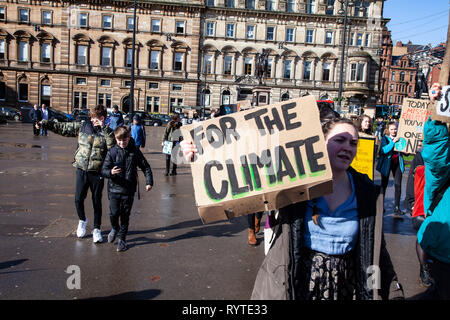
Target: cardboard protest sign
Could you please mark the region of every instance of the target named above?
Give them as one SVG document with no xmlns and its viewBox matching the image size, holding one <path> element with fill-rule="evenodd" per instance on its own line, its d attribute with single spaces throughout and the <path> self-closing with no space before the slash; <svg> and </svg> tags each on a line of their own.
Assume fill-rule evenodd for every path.
<svg viewBox="0 0 450 320">
<path fill-rule="evenodd" d="M 437 101 L 436 105 L 432 107 L 432 119 L 435 120 L 441 120 L 439 121 L 450 123 L 450 102 L 449 104 L 450 96 L 450 86 L 444 86 L 442 89 L 442 93 L 441 98 Z"/>
<path fill-rule="evenodd" d="M 260 211 L 278 209 L 294 203 L 314 198 L 332 192 L 332 174 L 319 118 L 319 112 L 313 96 L 305 97 L 235 113 L 181 127 L 183 138 L 194 143 L 198 150 L 191 165 L 196 201 L 201 219 L 205 223 L 213 222 Z"/>
<path fill-rule="evenodd" d="M 375 154 L 376 138 L 364 137 L 360 137 L 358 141 L 357 152 L 355 157 L 351 165 L 355 170 L 361 173 L 368 175 L 371 180 L 374 180 L 374 166 Z"/>
<path fill-rule="evenodd" d="M 248 100 L 241 100 L 237 102 L 237 111 L 241 111 L 246 110 L 252 108 L 251 102 Z"/>
<path fill-rule="evenodd" d="M 399 120 L 399 126 L 397 134 L 399 140 L 395 145 L 394 150 L 410 154 L 415 154 L 422 145 L 423 141 L 423 128 L 425 123 L 431 114 L 431 100 L 415 99 L 411 99 L 409 98 L 404 100 L 401 114 Z"/>
</svg>

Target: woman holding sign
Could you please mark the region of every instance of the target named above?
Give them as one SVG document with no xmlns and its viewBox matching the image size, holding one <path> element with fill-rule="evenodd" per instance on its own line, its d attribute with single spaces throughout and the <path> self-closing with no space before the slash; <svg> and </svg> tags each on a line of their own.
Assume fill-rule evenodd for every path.
<svg viewBox="0 0 450 320">
<path fill-rule="evenodd" d="M 252 295 L 253 299 L 343 300 L 360 299 L 372 299 L 372 289 L 381 289 L 382 298 L 387 299 L 391 291 L 399 298 L 404 296 L 398 281 L 383 239 L 380 235 L 379 252 L 375 248 L 375 223 L 378 189 L 367 176 L 359 173 L 350 167 L 357 150 L 358 132 L 351 120 L 335 118 L 326 120 L 322 127 L 333 176 L 333 193 L 315 199 L 290 205 L 279 210 L 278 228 L 270 249 L 258 273 Z M 193 145 L 183 140 L 181 147 L 186 159 L 190 159 L 197 150 Z M 373 267 L 373 255 L 379 255 L 379 263 Z"/>
<path fill-rule="evenodd" d="M 167 125 L 164 132 L 163 136 L 162 147 L 166 143 L 170 144 L 172 148 L 180 141 L 182 136 L 179 130 L 177 131 L 181 126 L 180 118 L 179 114 L 175 114 L 171 116 L 171 120 Z M 171 158 L 171 154 L 166 154 L 166 161 L 165 176 L 169 175 Z M 170 175 L 177 175 L 177 166 L 174 161 L 172 164 L 172 171 Z"/>
<path fill-rule="evenodd" d="M 390 121 L 387 126 L 389 134 L 382 137 L 380 148 L 378 161 L 376 169 L 381 175 L 382 194 L 385 195 L 391 171 L 394 178 L 395 197 L 394 200 L 395 207 L 394 212 L 394 218 L 402 218 L 403 213 L 400 209 L 401 186 L 404 169 L 404 162 L 402 153 L 394 150 L 395 144 L 400 139 L 397 136 L 397 123 L 394 121 Z"/>
</svg>

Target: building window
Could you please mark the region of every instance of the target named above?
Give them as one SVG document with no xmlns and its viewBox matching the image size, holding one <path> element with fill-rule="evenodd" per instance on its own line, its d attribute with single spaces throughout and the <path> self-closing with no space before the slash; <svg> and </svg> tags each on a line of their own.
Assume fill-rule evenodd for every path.
<svg viewBox="0 0 450 320">
<path fill-rule="evenodd" d="M 271 78 L 272 74 L 272 68 L 273 62 L 273 58 L 269 58 L 268 57 L 267 62 L 266 77 L 269 78 Z"/>
<path fill-rule="evenodd" d="M 255 39 L 255 26 L 253 25 L 247 25 L 246 32 L 246 38 L 249 39 Z"/>
<path fill-rule="evenodd" d="M 207 22 L 206 25 L 206 36 L 214 36 L 214 22 Z"/>
<path fill-rule="evenodd" d="M 368 15 L 368 10 L 370 3 L 367 1 L 363 1 L 359 0 L 361 1 L 356 1 L 354 2 L 355 8 L 355 16 L 362 17 L 367 17 Z"/>
<path fill-rule="evenodd" d="M 235 8 L 235 0 L 225 0 L 226 7 L 231 8 Z"/>
<path fill-rule="evenodd" d="M 392 84 L 390 84 L 390 91 L 393 91 L 394 89 L 394 85 Z"/>
<path fill-rule="evenodd" d="M 287 93 L 284 93 L 281 97 L 281 101 L 286 101 L 290 99 L 289 93 L 285 92 Z"/>
<path fill-rule="evenodd" d="M 224 59 L 224 75 L 231 75 L 232 67 L 232 56 L 225 56 Z"/>
<path fill-rule="evenodd" d="M 364 68 L 365 64 L 363 63 L 353 63 L 351 64 L 350 81 L 363 81 L 364 79 Z"/>
<path fill-rule="evenodd" d="M 151 22 L 151 31 L 156 33 L 160 33 L 161 31 L 161 20 L 159 19 L 152 19 Z"/>
<path fill-rule="evenodd" d="M 6 20 L 6 8 L 4 7 L 0 7 L 0 20 Z"/>
<path fill-rule="evenodd" d="M 29 22 L 29 9 L 19 9 L 19 22 L 20 22 L 24 23 Z"/>
<path fill-rule="evenodd" d="M 85 45 L 78 45 L 77 48 L 77 64 L 80 65 L 86 65 L 87 63 L 87 46 Z"/>
<path fill-rule="evenodd" d="M 5 40 L 1 39 L 0 40 L 0 60 L 4 60 L 6 57 Z"/>
<path fill-rule="evenodd" d="M 42 24 L 47 25 L 51 25 L 52 23 L 52 12 L 50 11 L 42 11 Z"/>
<path fill-rule="evenodd" d="M 207 0 L 206 5 L 209 6 L 215 6 L 215 1 L 213 0 Z"/>
<path fill-rule="evenodd" d="M 176 71 L 181 71 L 183 66 L 183 53 L 179 52 L 176 52 L 174 56 L 174 68 L 172 68 Z"/>
<path fill-rule="evenodd" d="M 292 60 L 286 60 L 284 61 L 283 72 L 283 78 L 285 79 L 289 79 L 291 78 Z"/>
<path fill-rule="evenodd" d="M 326 13 L 326 15 L 333 15 L 334 11 L 334 8 L 335 0 L 327 0 Z"/>
<path fill-rule="evenodd" d="M 306 13 L 309 14 L 314 14 L 315 12 L 315 0 L 308 0 L 307 2 Z"/>
<path fill-rule="evenodd" d="M 151 89 L 157 89 L 159 88 L 159 84 L 156 82 L 149 82 L 148 84 L 148 88 Z"/>
<path fill-rule="evenodd" d="M 146 100 L 146 104 L 147 112 L 152 112 L 159 113 L 159 104 L 160 98 L 158 97 L 154 97 L 148 96 Z"/>
<path fill-rule="evenodd" d="M 150 69 L 153 70 L 158 70 L 159 68 L 159 56 L 160 52 L 158 51 L 151 51 L 150 56 Z"/>
<path fill-rule="evenodd" d="M 98 104 L 101 105 L 105 106 L 107 108 L 111 108 L 111 94 L 101 93 L 99 93 L 98 96 Z"/>
<path fill-rule="evenodd" d="M 249 57 L 246 57 L 244 60 L 244 75 L 251 75 L 252 73 L 253 58 Z"/>
<path fill-rule="evenodd" d="M 51 47 L 50 43 L 42 43 L 41 48 L 41 62 L 48 63 L 50 62 L 51 58 Z"/>
<path fill-rule="evenodd" d="M 391 77 L 391 81 L 395 81 L 395 71 L 392 71 Z"/>
<path fill-rule="evenodd" d="M 356 42 L 356 46 L 362 46 L 362 44 L 363 34 L 359 33 L 358 32 Z"/>
<path fill-rule="evenodd" d="M 405 73 L 406 72 L 402 71 L 400 73 L 400 81 L 403 81 L 401 82 L 405 81 Z"/>
<path fill-rule="evenodd" d="M 84 27 L 84 28 L 88 27 L 88 14 L 86 13 L 79 13 L 78 16 L 78 23 L 79 27 Z"/>
<path fill-rule="evenodd" d="M 229 105 L 231 102 L 231 95 L 229 90 L 224 90 L 222 94 L 222 105 Z"/>
<path fill-rule="evenodd" d="M 132 67 L 133 63 L 132 61 L 133 57 L 133 49 L 131 48 L 126 48 L 126 56 L 125 67 L 130 68 Z"/>
<path fill-rule="evenodd" d="M 249 9 L 254 10 L 255 8 L 255 0 L 246 0 L 246 8 Z"/>
<path fill-rule="evenodd" d="M 304 65 L 303 80 L 310 80 L 311 74 L 311 68 L 312 62 L 310 61 L 306 61 L 305 60 Z"/>
<path fill-rule="evenodd" d="M 131 81 L 130 80 L 127 80 L 123 81 L 123 87 L 127 87 L 127 88 L 131 87 Z"/>
<path fill-rule="evenodd" d="M 184 34 L 185 32 L 185 22 L 183 21 L 177 21 L 176 24 L 176 33 L 179 34 Z"/>
<path fill-rule="evenodd" d="M 74 92 L 74 101 L 73 106 L 74 108 L 83 109 L 87 109 L 87 92 Z"/>
<path fill-rule="evenodd" d="M 270 11 L 274 11 L 275 9 L 275 0 L 266 0 L 266 10 Z"/>
<path fill-rule="evenodd" d="M 325 42 L 325 44 L 332 44 L 333 36 L 333 32 L 329 31 L 326 31 Z"/>
<path fill-rule="evenodd" d="M 183 89 L 182 84 L 172 84 L 172 91 L 182 91 Z"/>
<path fill-rule="evenodd" d="M 102 47 L 101 50 L 101 66 L 108 67 L 112 66 L 111 65 L 112 48 L 110 47 Z"/>
<path fill-rule="evenodd" d="M 27 62 L 28 60 L 28 46 L 29 46 L 28 42 L 22 41 L 19 42 L 18 51 L 18 60 L 21 62 Z"/>
<path fill-rule="evenodd" d="M 111 80 L 107 79 L 101 79 L 100 82 L 100 86 L 110 87 L 111 85 Z"/>
<path fill-rule="evenodd" d="M 211 94 L 209 89 L 205 89 L 207 90 L 203 90 L 201 100 L 202 98 L 202 106 L 210 106 L 210 100 Z"/>
<path fill-rule="evenodd" d="M 204 60 L 204 73 L 207 74 L 212 74 L 212 55 L 205 55 Z"/>
<path fill-rule="evenodd" d="M 127 17 L 127 25 L 126 29 L 129 31 L 133 31 L 134 27 L 135 23 L 134 25 L 134 21 L 133 17 Z"/>
<path fill-rule="evenodd" d="M 108 15 L 103 15 L 102 20 L 103 18 L 102 23 L 102 28 L 107 29 L 111 29 L 112 27 L 112 16 Z"/>
<path fill-rule="evenodd" d="M 19 83 L 18 86 L 18 100 L 22 102 L 24 102 L 28 101 L 28 84 L 26 83 Z"/>
<path fill-rule="evenodd" d="M 370 34 L 366 34 L 365 37 L 365 46 L 368 47 L 369 47 Z"/>
<path fill-rule="evenodd" d="M 182 107 L 183 105 L 183 99 L 181 98 L 170 98 L 170 112 L 175 112 L 177 107 Z"/>
<path fill-rule="evenodd" d="M 234 38 L 234 24 L 226 24 L 226 37 L 229 38 Z"/>
<path fill-rule="evenodd" d="M 274 39 L 274 33 L 275 27 L 271 26 L 267 26 L 266 35 L 266 40 L 269 41 L 273 41 Z"/>
<path fill-rule="evenodd" d="M 286 36 L 285 41 L 288 42 L 294 42 L 294 29 L 292 28 L 287 28 L 286 31 Z"/>
<path fill-rule="evenodd" d="M 309 30 L 311 29 L 307 30 L 306 31 L 306 43 L 313 43 L 314 31 L 315 30 Z"/>
<path fill-rule="evenodd" d="M 295 12 L 295 0 L 287 0 L 286 8 L 286 12 Z"/>
<path fill-rule="evenodd" d="M 330 77 L 331 65 L 330 63 L 323 63 L 323 71 L 322 80 L 325 81 L 330 81 Z"/>
</svg>

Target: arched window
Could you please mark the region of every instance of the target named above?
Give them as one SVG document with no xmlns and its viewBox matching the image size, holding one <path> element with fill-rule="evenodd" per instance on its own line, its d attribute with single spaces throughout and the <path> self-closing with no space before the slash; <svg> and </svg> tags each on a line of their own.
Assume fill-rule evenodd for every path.
<svg viewBox="0 0 450 320">
<path fill-rule="evenodd" d="M 221 104 L 224 105 L 229 105 L 231 102 L 231 94 L 229 90 L 224 90 L 222 93 L 222 99 Z"/>
<path fill-rule="evenodd" d="M 90 45 L 91 41 L 90 38 L 83 34 L 76 34 L 72 39 L 74 40 L 75 46 L 75 64 L 80 66 L 85 65 L 89 65 L 89 53 Z"/>
<path fill-rule="evenodd" d="M 202 92 L 202 98 L 201 96 L 202 102 L 202 106 L 210 106 L 210 101 L 211 93 L 209 89 L 204 89 Z"/>
<path fill-rule="evenodd" d="M 28 98 L 29 80 L 24 73 L 23 75 L 18 78 L 17 83 L 17 88 L 18 98 L 19 102 L 28 102 Z"/>
<path fill-rule="evenodd" d="M 114 65 L 114 48 L 117 42 L 108 36 L 102 36 L 102 37 L 98 39 L 99 44 L 100 48 L 100 66 L 105 67 L 113 67 Z"/>
<path fill-rule="evenodd" d="M 152 70 L 160 70 L 161 68 L 163 55 L 162 53 L 164 45 L 160 42 L 156 40 L 149 40 L 151 41 L 147 42 L 147 46 L 149 47 L 149 69 Z"/>
</svg>

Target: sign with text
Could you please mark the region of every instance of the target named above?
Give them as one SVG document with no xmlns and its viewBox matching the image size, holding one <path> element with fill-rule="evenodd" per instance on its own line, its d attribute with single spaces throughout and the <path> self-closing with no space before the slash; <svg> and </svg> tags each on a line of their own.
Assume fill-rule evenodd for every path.
<svg viewBox="0 0 450 320">
<path fill-rule="evenodd" d="M 441 98 L 437 101 L 436 105 L 432 108 L 432 119 L 435 120 L 441 120 L 439 121 L 450 123 L 450 86 L 444 86 L 442 89 L 442 93 Z"/>
<path fill-rule="evenodd" d="M 409 154 L 415 154 L 422 145 L 423 141 L 423 129 L 425 123 L 431 114 L 431 101 L 429 100 L 407 98 L 404 101 L 401 114 L 399 120 L 399 126 L 397 134 L 399 140 L 395 145 L 394 150 Z"/>
<path fill-rule="evenodd" d="M 357 152 L 355 157 L 351 165 L 355 170 L 361 173 L 368 175 L 371 180 L 374 180 L 374 167 L 376 139 L 368 137 L 360 137 L 358 141 Z"/>
<path fill-rule="evenodd" d="M 196 201 L 202 222 L 207 223 L 261 211 L 278 209 L 294 203 L 318 197 L 332 192 L 332 175 L 319 117 L 319 113 L 315 100 L 311 95 L 301 98 L 239 112 L 204 121 L 180 128 L 184 139 L 193 143 L 198 150 L 191 164 Z"/>
</svg>

